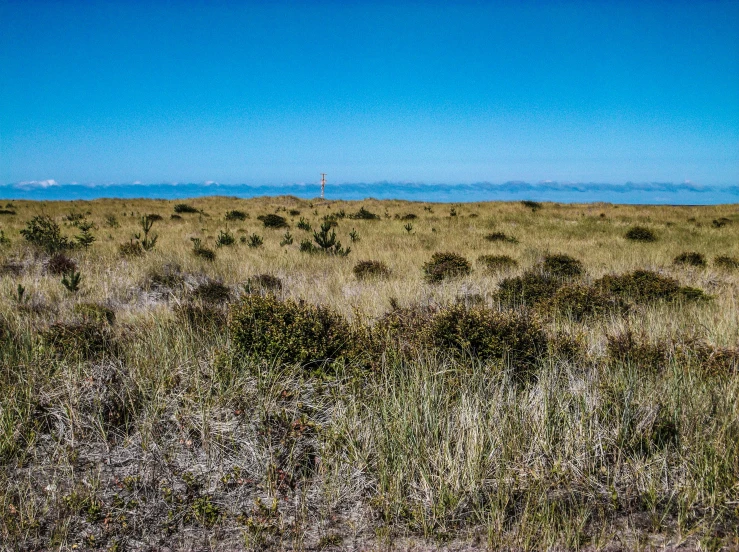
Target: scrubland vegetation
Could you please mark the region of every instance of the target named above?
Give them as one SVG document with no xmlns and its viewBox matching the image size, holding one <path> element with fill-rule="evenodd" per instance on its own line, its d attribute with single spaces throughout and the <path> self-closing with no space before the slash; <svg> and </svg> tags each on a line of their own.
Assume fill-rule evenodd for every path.
<svg viewBox="0 0 739 552">
<path fill-rule="evenodd" d="M 739 547 L 739 208 L 540 204 L 535 202 L 443 205 L 390 201 L 334 202 L 285 197 L 252 199 L 207 198 L 184 201 L 3 202 L 0 220 L 0 547 L 4 550 L 287 550 L 388 549 L 629 550 L 659 548 L 715 550 Z"/>
</svg>

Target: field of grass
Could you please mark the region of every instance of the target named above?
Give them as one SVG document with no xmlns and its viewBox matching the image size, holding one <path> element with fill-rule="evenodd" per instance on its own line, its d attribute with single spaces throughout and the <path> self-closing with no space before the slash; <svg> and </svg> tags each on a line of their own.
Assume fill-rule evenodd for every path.
<svg viewBox="0 0 739 552">
<path fill-rule="evenodd" d="M 739 537 L 739 206 L 693 207 L 501 203 L 435 204 L 371 200 L 352 202 L 274 198 L 241 199 L 214 197 L 184 201 L 110 200 L 63 202 L 1 202 L 0 226 L 0 550 L 336 550 L 343 549 L 556 550 L 737 549 Z"/>
</svg>

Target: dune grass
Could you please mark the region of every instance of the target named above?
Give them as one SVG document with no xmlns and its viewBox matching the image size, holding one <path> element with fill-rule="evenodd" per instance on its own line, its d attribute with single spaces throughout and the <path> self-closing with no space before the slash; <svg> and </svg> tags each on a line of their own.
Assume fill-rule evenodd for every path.
<svg viewBox="0 0 739 552">
<path fill-rule="evenodd" d="M 739 207 L 697 207 L 483 203 L 453 205 L 371 200 L 352 202 L 274 198 L 242 199 L 215 197 L 183 201 L 129 200 L 8 203 L 0 221 L 0 501 L 0 549 L 182 550 L 417 549 L 455 548 L 528 550 L 645 549 L 664 547 L 709 550 L 731 549 L 739 541 L 739 270 L 728 259 L 739 258 Z M 51 247 L 21 233 L 35 217 L 46 217 L 60 227 Z M 431 280 L 424 270 L 440 253 L 454 253 L 469 263 Z M 634 241 L 625 236 L 633 226 L 651 230 L 656 241 Z M 686 251 L 701 255 L 706 264 L 673 262 Z M 505 259 L 505 269 L 492 269 L 477 259 Z M 322 247 L 332 231 L 342 247 Z"/>
</svg>

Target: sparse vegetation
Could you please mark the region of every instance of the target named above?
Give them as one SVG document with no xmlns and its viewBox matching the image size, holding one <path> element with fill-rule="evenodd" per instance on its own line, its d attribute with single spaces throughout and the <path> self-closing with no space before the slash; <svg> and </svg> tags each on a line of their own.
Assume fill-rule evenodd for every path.
<svg viewBox="0 0 739 552">
<path fill-rule="evenodd" d="M 506 234 L 502 232 L 494 232 L 486 235 L 485 238 L 488 241 L 495 242 L 499 242 L 518 243 L 517 239 Z"/>
<path fill-rule="evenodd" d="M 154 222 L 147 235 L 141 225 L 146 213 L 173 213 L 175 202 L 120 199 L 91 202 L 14 202 L 1 230 L 12 240 L 0 254 L 0 550 L 236 549 L 411 548 L 420 550 L 469 547 L 494 550 L 731 549 L 737 536 L 739 321 L 736 316 L 738 224 L 711 225 L 711 220 L 736 219 L 736 206 L 682 207 L 546 205 L 534 215 L 519 203 L 431 205 L 389 201 L 311 201 L 289 198 L 198 198 L 190 215 Z M 301 237 L 311 253 L 324 252 L 313 231 L 285 244 L 290 228 L 271 234 L 255 214 L 272 213 L 298 218 L 304 212 L 330 254 L 301 254 Z M 225 213 L 237 207 L 254 215 L 230 224 L 227 232 L 245 246 L 217 247 Z M 624 233 L 631 226 L 649 226 L 660 234 L 655 244 L 625 246 Z M 682 250 L 710 259 L 710 270 L 684 269 L 673 258 Z M 350 258 L 334 252 L 350 230 L 357 232 Z M 77 238 L 88 222 L 95 239 L 85 247 Z M 347 222 L 361 208 L 382 218 Z M 260 248 L 245 247 L 251 235 L 260 237 Z M 413 239 L 401 228 L 412 221 Z"/>
<path fill-rule="evenodd" d="M 673 263 L 677 265 L 687 265 L 691 266 L 702 267 L 706 266 L 706 262 L 705 257 L 701 254 L 697 252 L 684 252 L 675 257 Z"/>
<path fill-rule="evenodd" d="M 225 213 L 225 221 L 245 221 L 248 216 L 244 211 L 236 210 L 231 210 Z"/>
</svg>

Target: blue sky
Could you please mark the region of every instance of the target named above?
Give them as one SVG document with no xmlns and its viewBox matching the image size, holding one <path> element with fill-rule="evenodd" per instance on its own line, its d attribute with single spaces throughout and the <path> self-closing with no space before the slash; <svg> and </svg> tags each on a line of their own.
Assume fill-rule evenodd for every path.
<svg viewBox="0 0 739 552">
<path fill-rule="evenodd" d="M 739 2 L 256 2 L 33 2 L 0 0 L 0 184 L 51 179 L 61 182 L 204 182 L 270 184 L 317 181 L 322 171 L 334 182 L 504 182 L 508 180 L 590 182 L 692 182 L 708 185 L 739 184 Z"/>
</svg>

